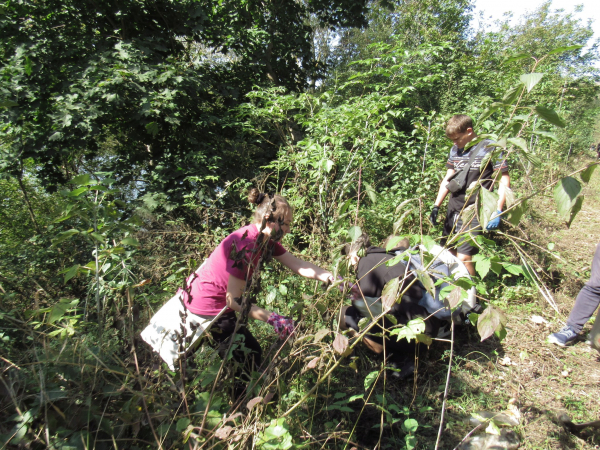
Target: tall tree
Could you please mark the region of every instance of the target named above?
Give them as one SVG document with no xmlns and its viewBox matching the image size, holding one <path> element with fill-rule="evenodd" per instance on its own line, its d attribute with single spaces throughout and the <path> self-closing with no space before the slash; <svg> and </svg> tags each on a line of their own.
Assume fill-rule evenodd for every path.
<svg viewBox="0 0 600 450">
<path fill-rule="evenodd" d="M 21 160 L 34 159 L 45 185 L 58 185 L 76 173 L 81 161 L 100 158 L 97 162 L 103 169 L 114 171 L 121 182 L 134 180 L 145 190 L 161 192 L 176 204 L 186 195 L 214 193 L 217 183 L 232 177 L 248 175 L 275 155 L 268 149 L 240 141 L 235 117 L 229 113 L 255 85 L 277 84 L 292 90 L 302 89 L 309 79 L 322 77 L 324 65 L 315 63 L 308 18 L 313 17 L 324 27 L 363 26 L 366 0 L 246 1 L 233 0 L 215 1 L 184 0 L 180 1 L 47 0 L 6 3 L 0 16 L 0 28 L 3 38 L 0 48 L 0 98 L 3 107 L 0 111 L 2 150 L 0 170 L 16 174 Z"/>
</svg>

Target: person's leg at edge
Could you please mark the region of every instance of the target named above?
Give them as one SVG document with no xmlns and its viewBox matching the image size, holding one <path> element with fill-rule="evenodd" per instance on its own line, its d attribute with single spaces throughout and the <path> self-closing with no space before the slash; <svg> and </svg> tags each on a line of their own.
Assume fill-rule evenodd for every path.
<svg viewBox="0 0 600 450">
<path fill-rule="evenodd" d="M 597 245 L 595 253 L 592 262 L 590 279 L 579 292 L 572 310 L 567 320 L 566 325 L 560 331 L 551 334 L 548 338 L 549 342 L 561 346 L 565 346 L 576 342 L 579 334 L 585 324 L 592 316 L 600 303 L 600 245 Z"/>
<path fill-rule="evenodd" d="M 600 245 L 597 245 L 592 263 L 590 280 L 583 286 L 577 297 L 573 308 L 566 323 L 569 326 L 577 333 L 580 333 L 584 325 L 592 316 L 600 303 Z"/>
</svg>

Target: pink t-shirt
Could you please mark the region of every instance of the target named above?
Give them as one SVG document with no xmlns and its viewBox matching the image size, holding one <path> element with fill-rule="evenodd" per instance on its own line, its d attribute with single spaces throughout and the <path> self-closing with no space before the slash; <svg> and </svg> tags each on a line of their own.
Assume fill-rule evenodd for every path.
<svg viewBox="0 0 600 450">
<path fill-rule="evenodd" d="M 252 224 L 238 229 L 225 238 L 211 254 L 204 264 L 186 280 L 189 293 L 180 288 L 178 292 L 182 292 L 185 305 L 190 312 L 200 315 L 217 315 L 226 305 L 226 296 L 229 274 L 244 281 L 250 278 L 263 251 L 254 251 L 259 232 L 256 225 Z M 281 256 L 287 251 L 280 243 L 270 240 L 268 245 L 273 247 L 272 256 Z M 238 262 L 231 258 L 232 247 L 238 254 Z"/>
</svg>

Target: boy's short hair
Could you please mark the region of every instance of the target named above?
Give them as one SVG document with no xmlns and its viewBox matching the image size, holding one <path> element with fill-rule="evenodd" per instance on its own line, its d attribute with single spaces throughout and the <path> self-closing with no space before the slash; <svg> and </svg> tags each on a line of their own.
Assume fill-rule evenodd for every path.
<svg viewBox="0 0 600 450">
<path fill-rule="evenodd" d="M 453 136 L 457 134 L 466 132 L 468 128 L 473 128 L 473 121 L 471 117 L 467 115 L 462 114 L 458 114 L 451 117 L 448 121 L 446 127 L 446 136 Z"/>
</svg>

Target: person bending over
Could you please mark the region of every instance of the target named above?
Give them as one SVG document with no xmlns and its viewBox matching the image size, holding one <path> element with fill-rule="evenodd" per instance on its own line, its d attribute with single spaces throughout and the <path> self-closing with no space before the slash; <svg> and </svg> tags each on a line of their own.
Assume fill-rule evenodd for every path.
<svg viewBox="0 0 600 450">
<path fill-rule="evenodd" d="M 419 282 L 414 282 L 414 275 L 407 275 L 407 267 L 401 262 L 392 266 L 387 266 L 386 262 L 395 257 L 397 251 L 406 250 L 409 245 L 407 241 L 388 252 L 383 248 L 371 246 L 368 235 L 364 234 L 353 243 L 346 245 L 342 251 L 350 259 L 350 264 L 356 268 L 357 283 L 352 289 L 352 306 L 343 306 L 340 312 L 340 330 L 353 330 L 352 334 L 356 335 L 360 332 L 358 323 L 365 317 L 371 318 L 380 314 L 382 310 L 380 298 L 385 285 L 393 278 L 400 278 L 401 282 L 400 293 L 407 287 L 400 303 L 394 303 L 388 313 L 394 317 L 399 325 L 403 325 L 419 317 L 425 319 L 426 328 L 425 333 L 432 337 L 437 336 L 440 320 L 433 316 L 423 307 L 418 304 L 423 296 L 423 290 Z M 383 316 L 364 338 L 363 342 L 369 349 L 378 354 L 385 353 L 389 366 L 400 371 L 393 371 L 391 376 L 403 379 L 414 372 L 415 353 L 417 344 L 413 339 L 410 343 L 404 339 L 398 341 L 396 336 L 389 336 L 389 329 L 394 325 L 388 317 Z"/>
<path fill-rule="evenodd" d="M 298 258 L 287 251 L 278 241 L 290 232 L 293 216 L 292 209 L 284 197 L 277 195 L 272 196 L 252 189 L 249 194 L 249 201 L 257 206 L 252 223 L 233 232 L 220 243 L 207 259 L 186 281 L 186 287 L 178 291 L 189 313 L 201 316 L 204 319 L 214 319 L 226 306 L 227 308 L 211 325 L 209 330 L 213 338 L 219 345 L 219 354 L 223 359 L 229 346 L 229 339 L 234 332 L 237 320 L 237 315 L 242 309 L 240 302 L 245 290 L 253 275 L 259 269 L 258 264 L 264 252 L 266 262 L 271 256 L 294 272 L 304 277 L 325 282 L 333 281 L 333 277 L 330 272 L 311 263 Z M 236 382 L 234 388 L 234 399 L 243 395 L 251 373 L 260 367 L 262 355 L 261 346 L 246 326 L 242 326 L 237 333 L 243 336 L 245 349 L 238 346 L 233 352 L 233 359 L 239 364 L 236 374 Z M 272 324 L 282 339 L 292 331 L 294 327 L 292 320 L 252 304 L 249 309 L 248 317 Z"/>
<path fill-rule="evenodd" d="M 461 216 L 462 212 L 476 202 L 477 194 L 468 195 L 467 190 L 481 180 L 482 187 L 491 191 L 497 176 L 495 172 L 501 172 L 497 209 L 485 228 L 491 230 L 498 227 L 505 202 L 505 192 L 504 187 L 510 187 L 510 178 L 506 161 L 501 158 L 493 164 L 489 161 L 482 167 L 483 162 L 488 154 L 494 150 L 491 140 L 484 140 L 476 145 L 469 145 L 477 136 L 473 129 L 472 119 L 468 115 L 458 114 L 449 119 L 446 129 L 446 135 L 453 143 L 446 165 L 447 171 L 445 176 L 441 183 L 430 217 L 431 224 L 436 225 L 439 210 L 446 196 L 451 192 L 443 230 L 444 242 L 453 235 L 467 233 L 474 237 L 483 232 L 476 214 L 468 223 L 463 223 Z M 467 239 L 461 239 L 451 250 L 465 265 L 471 275 L 475 275 L 475 268 L 471 258 L 479 250 Z M 451 183 L 454 177 L 459 178 L 458 172 L 467 166 L 471 162 L 463 183 Z"/>
</svg>

